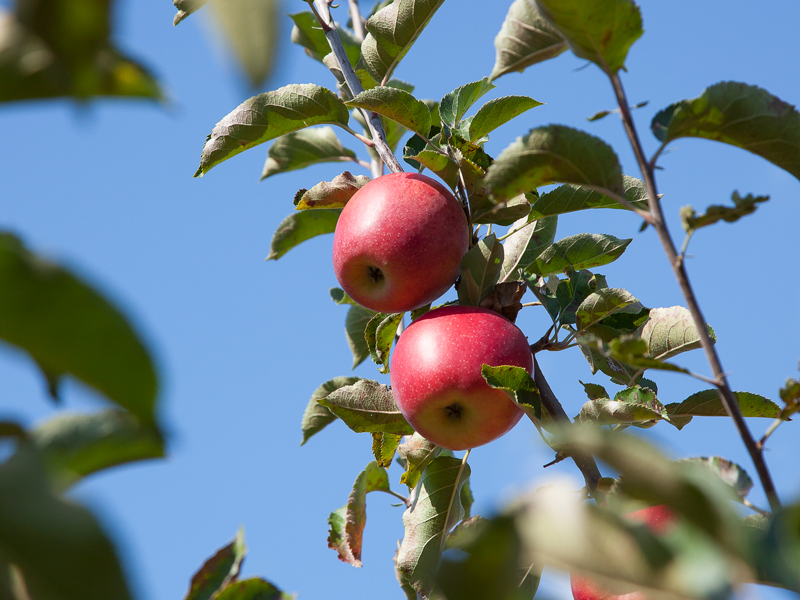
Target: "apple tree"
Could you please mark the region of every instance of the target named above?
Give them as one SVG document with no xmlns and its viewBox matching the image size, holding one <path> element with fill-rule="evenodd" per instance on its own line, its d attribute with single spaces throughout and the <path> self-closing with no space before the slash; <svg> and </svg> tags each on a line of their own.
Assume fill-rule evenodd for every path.
<svg viewBox="0 0 800 600">
<path fill-rule="evenodd" d="M 768 437 L 798 409 L 800 382 L 789 378 L 777 402 L 731 387 L 685 264 L 688 242 L 697 231 L 720 221 L 733 222 L 752 214 L 767 197 L 733 193 L 731 205 L 681 209 L 685 238 L 680 248 L 667 226 L 656 176 L 661 156 L 675 140 L 690 137 L 716 141 L 749 151 L 800 178 L 800 113 L 792 106 L 757 86 L 738 82 L 722 82 L 654 113 L 650 132 L 661 144 L 652 157 L 645 154 L 620 74 L 643 31 L 640 7 L 630 0 L 514 0 L 496 40 L 496 63 L 491 73 L 432 100 L 415 97 L 413 84 L 392 77 L 400 61 L 432 22 L 442 2 L 421 0 L 380 1 L 364 19 L 355 0 L 344 7 L 322 0 L 307 0 L 308 10 L 293 14 L 292 40 L 332 72 L 331 85 L 293 84 L 250 98 L 221 119 L 206 139 L 196 177 L 248 149 L 272 141 L 262 179 L 322 162 L 345 162 L 368 169 L 370 177 L 347 170 L 331 181 L 309 182 L 294 197 L 294 208 L 274 233 L 269 259 L 277 260 L 311 237 L 335 232 L 334 266 L 342 288 L 330 290 L 334 302 L 347 305 L 346 334 L 356 365 L 369 357 L 393 384 L 344 376 L 320 383 L 301 420 L 304 443 L 338 418 L 355 432 L 371 432 L 374 458 L 357 477 L 348 501 L 330 515 L 328 544 L 341 560 L 359 567 L 368 492 L 385 491 L 403 498 L 405 534 L 394 557 L 398 582 L 408 598 L 532 598 L 544 567 L 569 570 L 601 590 L 645 592 L 649 597 L 725 598 L 745 582 L 758 582 L 800 592 L 800 506 L 781 504 L 763 452 Z M 406 171 L 430 173 L 446 184 L 464 211 L 470 234 L 455 284 L 459 312 L 493 312 L 510 325 L 522 309 L 544 311 L 550 324 L 542 331 L 524 331 L 534 368 L 495 359 L 487 348 L 504 343 L 508 333 L 467 323 L 452 332 L 443 327 L 405 351 L 406 337 L 454 312 L 431 303 L 373 301 L 366 288 L 394 285 L 390 271 L 395 264 L 412 264 L 418 278 L 399 283 L 389 295 L 396 299 L 426 285 L 447 259 L 426 247 L 443 236 L 432 222 L 429 238 L 415 236 L 414 250 L 377 262 L 392 241 L 417 235 L 392 219 L 407 191 L 396 176 Z M 570 459 L 586 481 L 583 490 L 543 489 L 519 496 L 503 513 L 487 518 L 471 514 L 469 449 L 481 444 L 468 430 L 444 433 L 467 403 L 460 354 L 481 356 L 470 372 L 481 380 L 476 405 L 500 390 L 507 404 L 526 416 L 558 461 Z M 525 132 L 495 157 L 487 153 L 488 134 L 542 103 L 521 93 L 481 102 L 502 76 L 523 70 L 569 51 L 603 73 L 617 101 L 617 108 L 639 171 L 624 175 L 615 150 L 600 138 L 567 125 L 542 125 Z M 684 299 L 684 306 L 644 306 L 630 290 L 616 287 L 597 271 L 626 253 L 631 240 L 590 232 L 558 238 L 559 216 L 594 209 L 615 209 L 638 214 L 643 229 L 658 237 Z M 745 498 L 753 483 L 743 467 L 718 456 L 671 460 L 643 435 L 631 435 L 631 428 L 701 426 L 705 417 L 732 418 L 770 507 L 755 507 Z M 569 418 L 538 365 L 537 354 L 564 351 L 581 352 L 591 373 L 602 372 L 618 390 L 585 383 L 586 400 L 577 417 Z M 656 379 L 665 371 L 696 378 L 699 390 L 689 398 L 660 398 Z M 352 244 L 351 230 L 362 228 L 369 247 L 352 252 L 365 260 L 355 275 L 341 268 L 337 252 Z M 624 516 L 646 505 L 667 511 L 671 525 L 665 530 Z M 681 364 L 680 354 L 694 350 L 705 353 L 711 375 L 697 374 Z M 366 145 L 364 159 L 343 144 L 336 130 Z M 745 418 L 762 418 L 770 424 L 759 440 Z M 420 199 L 403 209 L 410 223 L 426 210 Z M 407 389 L 416 385 L 440 391 L 408 400 Z M 449 410 L 450 421 L 427 414 Z M 441 351 L 453 337 L 455 351 Z"/>
</svg>

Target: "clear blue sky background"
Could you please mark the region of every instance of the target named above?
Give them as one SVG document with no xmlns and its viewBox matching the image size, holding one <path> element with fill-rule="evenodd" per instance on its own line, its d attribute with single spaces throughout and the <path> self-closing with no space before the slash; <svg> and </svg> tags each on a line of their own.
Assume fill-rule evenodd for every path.
<svg viewBox="0 0 800 600">
<path fill-rule="evenodd" d="M 16 231 L 35 250 L 71 265 L 115 299 L 135 322 L 157 358 L 162 380 L 160 412 L 169 432 L 169 458 L 120 468 L 91 477 L 74 490 L 74 497 L 94 508 L 116 541 L 139 599 L 174 600 L 183 597 L 193 571 L 244 524 L 249 551 L 242 574 L 263 576 L 306 599 L 401 598 L 390 562 L 402 533 L 401 512 L 387 495 L 369 495 L 362 570 L 342 564 L 326 546 L 326 516 L 345 502 L 355 476 L 371 460 L 370 439 L 336 423 L 300 449 L 300 419 L 309 396 L 322 381 L 350 373 L 351 358 L 342 332 L 346 309 L 330 302 L 327 289 L 336 285 L 330 264 L 331 235 L 310 241 L 276 262 L 264 263 L 273 230 L 291 210 L 293 193 L 339 174 L 343 165 L 327 165 L 259 181 L 267 144 L 224 163 L 202 179 L 192 179 L 205 137 L 217 121 L 251 95 L 240 76 L 209 38 L 201 13 L 172 28 L 172 3 L 119 0 L 116 22 L 119 45 L 154 68 L 173 101 L 168 107 L 128 101 L 101 101 L 84 108 L 65 101 L 0 106 L 1 156 L 0 227 Z M 700 140 L 680 140 L 660 162 L 659 183 L 673 232 L 680 238 L 679 206 L 729 203 L 732 190 L 773 196 L 756 213 L 733 225 L 723 224 L 698 232 L 690 247 L 689 270 L 734 388 L 773 397 L 788 376 L 796 377 L 800 347 L 800 278 L 797 274 L 800 181 L 747 152 Z M 631 50 L 624 79 L 631 103 L 651 102 L 634 114 L 649 153 L 658 146 L 649 131 L 650 118 L 658 110 L 724 79 L 758 84 L 792 104 L 799 102 L 800 6 L 795 0 L 762 1 L 643 1 L 646 34 Z M 500 80 L 488 98 L 521 92 L 546 103 L 493 133 L 486 150 L 495 155 L 531 127 L 554 122 L 581 127 L 613 144 L 627 174 L 638 175 L 616 116 L 589 124 L 587 116 L 615 105 L 610 88 L 599 71 L 567 54 Z M 494 43 L 509 2 L 446 1 L 395 74 L 415 84 L 417 97 L 437 99 L 454 88 L 490 73 L 494 60 Z M 612 286 L 627 288 L 650 308 L 683 303 L 653 231 L 638 233 L 639 219 L 616 210 L 563 216 L 558 237 L 585 231 L 635 238 L 621 260 L 600 270 Z M 541 485 L 556 474 L 579 478 L 569 461 L 543 471 L 553 454 L 524 421 L 512 433 L 470 456 L 477 513 L 491 514 L 521 488 Z M 0 347 L 0 415 L 32 425 L 55 413 L 39 376 L 26 356 L 6 346 Z M 729 420 L 697 419 L 680 434 L 664 423 L 642 434 L 674 457 L 721 455 L 754 470 Z M 604 375 L 593 376 L 577 350 L 540 357 L 542 368 L 570 415 L 586 400 L 577 379 L 606 384 Z M 292 83 L 334 84 L 332 76 L 289 43 L 290 21 L 282 19 L 279 65 L 263 91 Z M 800 498 L 797 425 L 788 423 L 771 438 L 767 457 L 785 501 Z M 658 374 L 661 401 L 676 402 L 704 387 L 693 379 Z M 96 408 L 102 400 L 72 381 L 65 388 L 64 411 Z M 541 336 L 549 322 L 541 309 L 525 309 L 518 323 L 532 340 Z M 544 584 L 551 597 L 565 597 L 564 577 L 550 575 Z M 681 356 L 679 363 L 708 374 L 701 352 Z M 362 377 L 380 378 L 369 361 L 354 372 Z M 304 10 L 304 2 L 285 0 L 285 13 Z M 758 506 L 767 504 L 757 485 L 750 497 Z M 770 423 L 751 419 L 758 436 Z M 790 597 L 786 593 L 757 591 L 765 598 Z M 356 139 L 341 140 L 361 153 Z M 389 472 L 396 487 L 401 471 Z"/>
</svg>

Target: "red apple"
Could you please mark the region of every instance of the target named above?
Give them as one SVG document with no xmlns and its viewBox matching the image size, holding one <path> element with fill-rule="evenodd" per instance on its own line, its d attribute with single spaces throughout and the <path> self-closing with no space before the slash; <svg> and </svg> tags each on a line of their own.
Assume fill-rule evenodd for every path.
<svg viewBox="0 0 800 600">
<path fill-rule="evenodd" d="M 625 594 L 615 594 L 599 588 L 588 579 L 572 574 L 571 579 L 572 594 L 575 600 L 646 600 L 646 596 L 640 592 L 633 592 Z M 650 530 L 657 534 L 665 532 L 674 522 L 674 513 L 664 505 L 656 505 L 627 514 L 626 518 L 632 521 L 646 524 Z"/>
<path fill-rule="evenodd" d="M 468 248 L 470 231 L 462 206 L 447 188 L 431 178 L 415 173 L 392 173 L 372 180 L 356 192 L 345 205 L 336 225 L 333 246 L 333 266 L 337 280 L 350 297 L 363 306 L 372 310 L 387 313 L 409 311 L 431 302 L 445 293 L 458 277 L 460 261 Z"/>
<path fill-rule="evenodd" d="M 514 365 L 533 373 L 532 355 L 526 337 L 514 324 L 496 312 L 481 308 L 462 306 L 448 306 L 433 310 L 412 322 L 402 333 L 391 358 L 390 373 L 393 394 L 400 410 L 411 425 L 425 438 L 447 449 L 464 450 L 485 444 L 507 433 L 519 420 L 523 413 L 504 391 L 490 388 L 481 375 L 481 365 L 487 364 L 491 366 Z"/>
</svg>

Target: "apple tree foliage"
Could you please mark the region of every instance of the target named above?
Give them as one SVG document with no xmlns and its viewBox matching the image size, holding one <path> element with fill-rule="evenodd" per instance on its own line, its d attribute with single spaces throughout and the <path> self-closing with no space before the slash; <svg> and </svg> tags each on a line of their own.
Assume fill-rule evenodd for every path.
<svg viewBox="0 0 800 600">
<path fill-rule="evenodd" d="M 559 460 L 571 458 L 587 482 L 581 493 L 551 487 L 521 495 L 491 519 L 473 515 L 468 453 L 459 457 L 416 434 L 396 406 L 390 388 L 372 380 L 344 375 L 319 384 L 300 422 L 303 445 L 337 419 L 356 432 L 370 432 L 374 460 L 355 476 L 351 494 L 332 505 L 327 543 L 341 561 L 360 567 L 367 494 L 384 491 L 402 503 L 404 534 L 394 558 L 399 585 L 408 598 L 532 599 L 545 566 L 583 573 L 612 591 L 638 589 L 659 597 L 708 599 L 728 597 L 740 582 L 760 582 L 800 593 L 800 505 L 780 505 L 758 443 L 740 429 L 772 507 L 742 519 L 738 510 L 754 483 L 742 467 L 717 456 L 671 461 L 650 443 L 624 433 L 628 427 L 685 427 L 699 417 L 762 417 L 771 423 L 763 439 L 800 409 L 800 382 L 790 379 L 778 393 L 780 402 L 729 387 L 715 361 L 713 329 L 702 320 L 691 288 L 683 286 L 688 306 L 646 307 L 628 290 L 612 287 L 597 270 L 625 253 L 632 240 L 593 232 L 558 238 L 558 215 L 593 209 L 633 210 L 662 239 L 681 285 L 687 279 L 664 222 L 653 171 L 661 154 L 673 140 L 694 136 L 741 147 L 800 178 L 800 115 L 795 108 L 754 85 L 725 81 L 655 113 L 650 130 L 662 145 L 649 160 L 642 153 L 618 74 L 643 31 L 640 9 L 632 0 L 513 0 L 496 39 L 496 63 L 488 76 L 433 99 L 415 98 L 413 85 L 392 77 L 397 65 L 434 20 L 443 0 L 383 0 L 366 19 L 351 13 L 348 27 L 333 21 L 329 2 L 307 0 L 308 10 L 292 14 L 291 40 L 332 71 L 331 85 L 294 84 L 250 98 L 220 120 L 206 139 L 196 177 L 249 148 L 271 141 L 261 179 L 324 162 L 345 162 L 348 169 L 367 168 L 370 177 L 345 171 L 330 182 L 310 182 L 294 196 L 294 209 L 276 228 L 268 259 L 278 260 L 303 241 L 334 231 L 341 209 L 360 187 L 389 168 L 427 170 L 444 181 L 461 201 L 474 233 L 457 285 L 457 304 L 490 308 L 514 320 L 521 309 L 544 310 L 551 324 L 546 331 L 527 332 L 533 352 L 581 351 L 591 373 L 603 372 L 614 387 L 582 383 L 587 399 L 576 417 L 567 416 L 538 366 L 533 376 L 515 366 L 483 367 L 484 379 L 519 404 Z M 17 234 L 0 234 L 0 289 L 14 292 L 0 294 L 0 339 L 27 352 L 40 368 L 56 401 L 61 377 L 72 375 L 102 393 L 115 407 L 93 414 L 56 418 L 30 431 L 11 421 L 0 422 L 0 436 L 15 441 L 15 453 L 0 466 L 0 598 L 106 599 L 131 597 L 115 552 L 93 515 L 63 497 L 63 492 L 83 477 L 115 465 L 164 455 L 164 440 L 156 418 L 157 374 L 147 349 L 122 312 L 83 278 L 32 253 Z M 65 0 L 23 0 L 1 22 L 0 101 L 66 96 L 82 99 L 113 95 L 160 98 L 159 87 L 146 69 L 114 48 L 107 1 L 82 2 L 92 18 L 52 20 L 50 14 L 70 14 Z M 494 158 L 483 148 L 491 132 L 541 103 L 523 94 L 482 101 L 498 77 L 527 69 L 567 51 L 596 65 L 610 80 L 642 172 L 624 175 L 614 149 L 598 137 L 564 125 L 543 125 L 525 132 Z M 263 578 L 237 579 L 246 550 L 241 532 L 193 575 L 186 600 L 235 600 L 290 597 Z M 332 301 L 347 306 L 344 329 L 355 367 L 369 358 L 386 374 L 393 346 L 405 323 L 431 309 L 425 306 L 406 315 L 376 313 L 356 304 L 341 289 L 332 289 Z M 250 0 L 239 14 L 212 2 L 251 81 L 263 79 L 274 34 L 276 2 Z M 717 377 L 688 398 L 658 398 L 658 370 L 691 374 L 680 362 L 681 353 L 703 348 Z M 733 193 L 731 206 L 685 207 L 680 213 L 688 238 L 702 227 L 746 217 L 769 197 Z M 677 525 L 664 536 L 621 517 L 644 504 L 665 504 L 677 515 Z M 175 0 L 176 24 L 206 3 L 202 0 Z M 339 139 L 337 127 L 367 146 L 362 158 Z M 617 477 L 603 477 L 596 460 Z"/>
</svg>

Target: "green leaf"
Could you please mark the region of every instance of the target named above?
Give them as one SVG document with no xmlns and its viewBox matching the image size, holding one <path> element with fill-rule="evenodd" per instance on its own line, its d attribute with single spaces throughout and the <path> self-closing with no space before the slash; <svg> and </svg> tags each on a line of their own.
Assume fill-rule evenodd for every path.
<svg viewBox="0 0 800 600">
<path fill-rule="evenodd" d="M 192 577 L 189 591 L 183 600 L 210 600 L 230 583 L 237 580 L 241 565 L 247 551 L 244 540 L 244 532 L 241 527 L 232 542 L 218 550 Z"/>
<path fill-rule="evenodd" d="M 214 597 L 214 600 L 294 600 L 295 596 L 281 592 L 278 588 L 271 583 L 261 578 L 252 578 L 230 583 L 224 590 Z"/>
<path fill-rule="evenodd" d="M 534 262 L 526 267 L 527 272 L 545 276 L 554 273 L 564 272 L 570 269 L 575 270 L 585 269 L 604 265 L 614 261 L 624 252 L 631 239 L 619 239 L 611 235 L 582 233 L 562 239 L 548 247 L 541 252 Z"/>
<path fill-rule="evenodd" d="M 378 466 L 384 468 L 389 468 L 393 460 L 396 451 L 401 441 L 403 436 L 399 435 L 377 432 L 372 434 L 373 440 L 372 450 Z"/>
<path fill-rule="evenodd" d="M 643 34 L 641 14 L 638 6 L 631 0 L 535 0 L 543 17 L 549 21 L 563 36 L 576 56 L 592 61 L 609 74 L 613 74 L 623 67 L 630 47 Z"/>
<path fill-rule="evenodd" d="M 269 254 L 265 260 L 276 260 L 284 256 L 287 252 L 301 243 L 316 236 L 334 232 L 341 210 L 341 209 L 320 210 L 294 212 L 288 216 L 281 222 L 273 235 Z"/>
<path fill-rule="evenodd" d="M 145 347 L 131 326 L 117 309 L 85 282 L 68 271 L 33 254 L 13 235 L 0 233 L 0 318 L 0 338 L 28 352 L 37 363 L 51 373 L 69 373 L 100 392 L 141 419 L 144 424 L 152 424 L 157 386 L 157 379 L 152 361 Z"/>
<path fill-rule="evenodd" d="M 622 204 L 600 192 L 577 185 L 565 184 L 542 195 L 534 202 L 531 211 L 531 218 L 540 218 L 546 216 L 563 214 L 582 210 L 599 208 L 626 209 Z M 634 207 L 644 210 L 648 210 L 647 195 L 643 181 L 623 175 L 624 196 Z"/>
<path fill-rule="evenodd" d="M 585 392 L 590 400 L 602 399 L 606 399 L 610 398 L 608 393 L 603 386 L 598 384 L 588 383 L 583 383 L 581 380 L 580 382 L 584 387 Z"/>
<path fill-rule="evenodd" d="M 431 442 L 416 432 L 405 440 L 398 448 L 398 452 L 405 462 L 405 471 L 401 477 L 400 483 L 408 486 L 410 491 L 415 488 L 421 476 L 428 464 L 442 453 L 443 448 Z"/>
<path fill-rule="evenodd" d="M 164 99 L 158 83 L 144 66 L 130 59 L 117 49 L 111 36 L 111 3 L 100 0 L 87 0 L 81 3 L 62 3 L 57 0 L 40 0 L 36 2 L 29 1 L 14 2 L 16 13 L 4 10 L 0 22 L 0 38 L 2 45 L 0 60 L 0 102 L 71 97 L 79 101 L 86 101 L 93 97 L 113 96 Z"/>
<path fill-rule="evenodd" d="M 178 11 L 174 18 L 173 23 L 174 27 L 178 24 L 190 14 L 196 11 L 200 8 L 205 5 L 208 0 L 173 0 L 173 4 Z"/>
<path fill-rule="evenodd" d="M 246 101 L 225 117 L 216 125 L 207 139 L 203 149 L 200 166 L 194 176 L 200 177 L 222 162 L 250 148 L 283 135 L 315 125 L 328 124 L 347 126 L 349 119 L 349 110 L 335 93 L 325 88 L 312 84 L 290 84 L 275 91 L 263 93 Z"/>
<path fill-rule="evenodd" d="M 40 451 L 50 472 L 61 490 L 68 487 L 84 477 L 100 470 L 130 462 L 165 456 L 162 435 L 151 425 L 146 427 L 136 417 L 125 411 L 115 409 L 92 414 L 60 414 L 33 429 L 29 434 L 32 441 Z"/>
<path fill-rule="evenodd" d="M 596 291 L 583 300 L 577 310 L 577 318 L 576 329 L 580 331 L 598 322 L 604 318 L 634 304 L 631 310 L 640 311 L 641 307 L 636 298 L 626 290 L 618 288 L 603 288 Z"/>
<path fill-rule="evenodd" d="M 464 516 L 464 509 L 461 503 L 461 490 L 469 478 L 470 472 L 469 466 L 460 459 L 441 455 L 428 465 L 412 495 L 411 504 L 402 517 L 405 531 L 396 561 L 399 570 L 415 590 L 424 597 L 429 597 L 434 585 L 436 573 L 445 544 L 445 536 Z"/>
<path fill-rule="evenodd" d="M 394 313 L 390 314 L 382 313 L 377 313 L 369 322 L 366 327 L 364 333 L 371 357 L 374 363 L 379 366 L 379 373 L 388 374 L 389 370 L 389 355 L 391 346 L 394 341 L 397 329 L 403 318 L 404 313 Z"/>
<path fill-rule="evenodd" d="M 460 86 L 442 98 L 439 105 L 439 112 L 442 123 L 451 129 L 453 129 L 457 126 L 468 109 L 480 98 L 495 87 L 490 81 L 488 77 L 484 77 L 483 79 Z"/>
<path fill-rule="evenodd" d="M 331 52 L 330 46 L 315 16 L 309 10 L 297 13 L 287 15 L 293 20 L 293 25 L 290 37 L 292 42 L 305 48 L 306 54 L 316 60 L 322 62 L 323 58 Z"/>
<path fill-rule="evenodd" d="M 729 207 L 718 205 L 712 205 L 708 207 L 705 214 L 698 216 L 695 211 L 691 206 L 686 206 L 682 207 L 680 213 L 684 229 L 688 232 L 713 224 L 721 220 L 731 223 L 736 221 L 742 217 L 755 212 L 756 208 L 756 204 L 769 200 L 770 196 L 762 196 L 754 197 L 751 193 L 743 199 L 736 190 L 732 195 L 732 199 L 734 203 L 734 207 Z"/>
<path fill-rule="evenodd" d="M 114 548 L 93 516 L 85 509 L 75 503 L 56 496 L 52 490 L 42 457 L 32 446 L 21 441 L 15 454 L 0 466 L 0 544 L 4 558 L 21 570 L 30 598 L 56 598 L 60 600 L 129 600 L 131 597 Z"/>
<path fill-rule="evenodd" d="M 587 270 L 569 271 L 566 279 L 559 282 L 555 294 L 559 309 L 557 319 L 562 325 L 573 324 L 577 323 L 577 311 L 582 302 L 591 295 L 593 288 L 594 277 L 592 273 Z"/>
<path fill-rule="evenodd" d="M 604 398 L 589 400 L 581 409 L 578 419 L 585 422 L 593 422 L 600 425 L 631 424 L 639 424 L 659 420 L 669 420 L 665 409 L 652 390 L 638 386 L 633 386 L 617 393 L 614 399 Z"/>
<path fill-rule="evenodd" d="M 512 234 L 504 241 L 504 260 L 500 276 L 500 280 L 512 279 L 520 277 L 520 269 L 536 260 L 543 250 L 553 244 L 557 226 L 557 216 L 538 219 L 531 224 L 527 217 L 516 222 L 511 227 Z"/>
<path fill-rule="evenodd" d="M 281 16 L 279 0 L 238 0 L 236 2 L 218 1 L 209 3 L 209 13 L 214 24 L 221 34 L 253 88 L 261 87 L 273 69 L 280 37 L 278 24 Z"/>
<path fill-rule="evenodd" d="M 429 169 L 446 183 L 451 189 L 455 189 L 458 179 L 458 163 L 448 156 L 435 151 L 426 149 L 412 156 L 406 155 L 403 159 L 412 159 L 424 167 Z M 409 160 L 405 161 L 413 165 Z"/>
<path fill-rule="evenodd" d="M 349 101 L 344 103 L 349 107 L 359 107 L 379 114 L 386 117 L 410 130 L 427 137 L 431 127 L 431 111 L 425 103 L 417 99 L 410 93 L 403 90 L 385 86 L 380 86 L 375 88 L 362 92 Z"/>
<path fill-rule="evenodd" d="M 398 409 L 393 396 L 388 387 L 375 381 L 362 379 L 352 385 L 337 389 L 319 402 L 344 421 L 348 427 L 357 432 L 382 432 L 400 435 L 410 435 L 415 431 L 408 423 Z"/>
<path fill-rule="evenodd" d="M 512 225 L 520 219 L 527 219 L 530 213 L 530 199 L 533 194 L 521 194 L 502 203 L 494 204 L 487 196 L 480 194 L 471 194 L 469 200 L 472 224 L 496 224 L 504 226 Z M 467 160 L 462 158 L 462 162 Z"/>
<path fill-rule="evenodd" d="M 666 405 L 666 409 L 672 420 L 681 428 L 687 424 L 695 416 L 728 416 L 716 389 L 710 389 L 695 393 L 680 403 L 673 403 Z M 748 392 L 733 392 L 737 399 L 741 413 L 745 417 L 779 418 L 781 414 L 781 409 L 776 403 L 760 395 Z"/>
<path fill-rule="evenodd" d="M 508 365 L 495 367 L 483 364 L 481 368 L 481 373 L 485 381 L 491 388 L 506 391 L 515 403 L 535 422 L 541 421 L 542 417 L 541 403 L 539 391 L 533 379 L 526 369 L 521 367 Z"/>
<path fill-rule="evenodd" d="M 436 580 L 438 586 L 447 598 L 456 598 L 460 600 L 532 600 L 538 586 L 542 569 L 529 564 L 525 565 L 520 540 L 513 520 L 505 515 L 491 520 L 475 517 L 459 524 L 448 537 L 448 547 L 457 548 L 467 555 L 460 560 L 452 560 L 447 555 L 443 557 Z"/>
<path fill-rule="evenodd" d="M 523 72 L 527 67 L 557 56 L 567 49 L 567 44 L 559 32 L 542 17 L 536 6 L 535 0 L 513 0 L 500 31 L 495 39 L 496 57 L 490 80 L 512 72 Z"/>
<path fill-rule="evenodd" d="M 302 189 L 296 193 L 293 202 L 297 210 L 322 209 L 341 209 L 359 189 L 370 181 L 369 177 L 361 175 L 353 176 L 348 170 L 337 176 L 330 182 L 323 181 L 314 186 L 310 190 Z"/>
<path fill-rule="evenodd" d="M 746 497 L 753 486 L 753 481 L 741 466 L 728 460 L 718 456 L 702 457 L 681 459 L 681 462 L 700 464 L 708 468 L 724 482 L 732 488 L 742 500 Z"/>
<path fill-rule="evenodd" d="M 472 248 L 467 253 L 462 259 L 460 267 L 460 274 L 461 278 L 458 289 L 459 304 L 465 305 L 478 306 L 482 300 L 492 292 L 498 280 L 503 264 L 503 247 L 493 234 L 482 239 Z"/>
<path fill-rule="evenodd" d="M 585 132 L 561 125 L 550 125 L 533 129 L 523 137 L 519 138 L 504 150 L 487 171 L 486 182 L 494 198 L 498 202 L 544 185 L 555 183 L 570 183 L 623 195 L 624 189 L 621 168 L 617 157 L 612 148 L 602 140 Z"/>
<path fill-rule="evenodd" d="M 381 490 L 386 491 L 390 490 L 388 476 L 386 470 L 378 466 L 375 462 L 371 462 L 359 475 L 354 484 L 346 505 L 331 514 L 328 520 L 330 527 L 328 541 L 328 547 L 337 551 L 339 559 L 356 567 L 362 567 L 361 552 L 364 528 L 366 523 L 366 494 L 373 491 Z"/>
<path fill-rule="evenodd" d="M 637 330 L 637 334 L 646 342 L 648 349 L 648 355 L 658 360 L 664 360 L 681 353 L 701 347 L 700 339 L 692 317 L 688 309 L 678 306 L 666 308 L 655 308 L 650 310 L 648 318 Z M 713 331 L 707 324 L 708 331 L 713 341 L 717 341 Z"/>
<path fill-rule="evenodd" d="M 342 146 L 332 127 L 325 126 L 317 128 L 308 129 L 290 133 L 280 137 L 270 147 L 267 160 L 262 173 L 261 180 L 276 174 L 303 169 L 314 164 L 329 162 L 348 161 L 357 162 L 356 156 L 353 151 Z"/>
<path fill-rule="evenodd" d="M 383 84 L 387 81 L 400 61 L 404 57 L 440 6 L 445 0 L 396 0 L 390 4 L 379 10 L 368 19 L 365 26 L 368 33 L 361 46 L 363 60 L 369 72 L 376 81 Z"/>
<path fill-rule="evenodd" d="M 345 331 L 349 347 L 353 356 L 353 364 L 352 368 L 354 369 L 371 355 L 365 338 L 365 334 L 368 323 L 375 316 L 375 312 L 360 306 L 352 306 L 348 311 L 345 324 Z"/>
<path fill-rule="evenodd" d="M 325 398 L 332 392 L 342 387 L 352 385 L 361 379 L 353 376 L 348 377 L 342 376 L 327 381 L 318 387 L 313 393 L 304 412 L 301 423 L 302 438 L 301 446 L 305 444 L 312 436 L 318 433 L 328 425 L 334 421 L 336 417 L 329 409 L 319 404 L 317 400 Z"/>
<path fill-rule="evenodd" d="M 786 103 L 759 87 L 735 82 L 722 82 L 706 89 L 701 96 L 695 99 L 682 101 L 664 109 L 654 117 L 651 128 L 656 137 L 664 143 L 683 137 L 697 137 L 721 142 L 741 148 L 760 156 L 800 179 L 800 114 L 793 106 Z"/>
<path fill-rule="evenodd" d="M 476 113 L 469 124 L 468 133 L 468 141 L 476 142 L 507 122 L 527 111 L 544 104 L 526 96 L 506 96 L 497 99 L 491 100 L 482 106 Z"/>
</svg>

